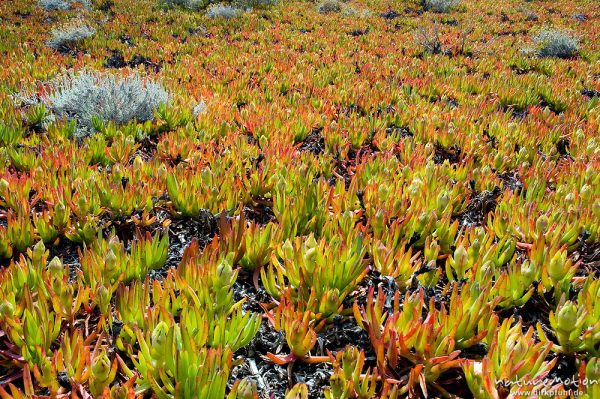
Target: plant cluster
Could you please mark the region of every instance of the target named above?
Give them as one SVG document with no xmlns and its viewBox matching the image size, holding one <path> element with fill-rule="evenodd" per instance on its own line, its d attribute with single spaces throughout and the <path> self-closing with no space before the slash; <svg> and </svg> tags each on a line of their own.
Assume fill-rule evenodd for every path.
<svg viewBox="0 0 600 399">
<path fill-rule="evenodd" d="M 51 37 L 47 43 L 48 46 L 54 49 L 62 51 L 68 51 L 73 46 L 77 44 L 77 43 L 94 35 L 95 30 L 86 25 L 79 22 L 76 22 L 61 28 L 55 28 L 51 33 Z"/>
<path fill-rule="evenodd" d="M 534 36 L 533 40 L 537 48 L 537 54 L 541 57 L 548 57 L 571 58 L 577 55 L 579 51 L 579 46 L 577 40 L 568 34 L 557 30 L 543 30 Z"/>
<path fill-rule="evenodd" d="M 144 122 L 153 119 L 155 110 L 162 104 L 168 103 L 168 93 L 161 85 L 152 81 L 148 81 L 135 74 L 124 78 L 114 75 L 83 71 L 76 75 L 66 76 L 52 83 L 47 92 L 40 97 L 40 102 L 58 116 L 68 118 L 75 121 L 80 129 L 89 131 L 97 120 L 119 124 L 125 124 L 132 121 Z"/>
<path fill-rule="evenodd" d="M 86 9 L 91 9 L 91 2 L 88 0 L 38 0 L 39 6 L 43 8 L 47 11 L 52 11 L 67 10 L 79 4 Z"/>
<path fill-rule="evenodd" d="M 361 13 L 365 2 L 171 1 L 159 8 L 156 1 L 113 0 L 82 7 L 71 1 L 39 1 L 40 9 L 28 11 L 25 0 L 2 2 L 0 100 L 0 398 L 168 398 L 232 399 L 281 398 L 521 398 L 527 390 L 574 391 L 566 379 L 579 381 L 580 398 L 594 399 L 600 392 L 600 314 L 598 272 L 600 232 L 600 126 L 597 71 L 599 28 L 592 19 L 593 1 L 540 3 L 536 20 L 508 2 L 425 1 L 404 4 L 369 2 L 372 13 Z M 578 41 L 551 34 L 539 35 L 534 56 L 520 51 L 542 26 L 556 26 Z M 96 35 L 89 24 L 61 25 L 65 21 L 93 21 Z M 48 44 L 48 20 L 54 21 L 55 35 Z M 590 21 L 570 17 L 585 12 Z"/>
<path fill-rule="evenodd" d="M 438 13 L 446 13 L 450 11 L 460 3 L 460 0 L 423 0 L 423 6 L 424 10 L 428 11 L 432 11 Z"/>
</svg>

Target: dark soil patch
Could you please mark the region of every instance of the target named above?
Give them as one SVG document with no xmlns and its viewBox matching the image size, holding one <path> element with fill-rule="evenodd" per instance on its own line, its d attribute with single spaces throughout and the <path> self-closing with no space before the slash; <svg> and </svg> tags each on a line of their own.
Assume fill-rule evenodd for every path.
<svg viewBox="0 0 600 399">
<path fill-rule="evenodd" d="M 557 104 L 548 102 L 542 99 L 539 104 L 539 107 L 548 109 L 555 114 L 558 115 L 564 112 L 564 109 L 557 106 Z"/>
<path fill-rule="evenodd" d="M 518 75 L 524 75 L 532 71 L 532 69 L 528 68 L 522 68 L 516 65 L 512 65 L 510 69 Z"/>
<path fill-rule="evenodd" d="M 218 230 L 217 222 L 214 216 L 208 210 L 203 210 L 197 218 L 174 219 L 169 228 L 169 248 L 167 261 L 164 268 L 155 272 L 162 274 L 166 274 L 166 270 L 171 267 L 176 267 L 182 259 L 183 252 L 194 239 L 198 240 L 199 245 L 201 249 L 211 242 Z"/>
<path fill-rule="evenodd" d="M 507 190 L 516 191 L 519 195 L 523 190 L 523 184 L 517 176 L 516 173 L 505 172 L 497 175 L 497 176 L 503 183 L 502 189 Z"/>
<path fill-rule="evenodd" d="M 558 140 L 556 144 L 556 149 L 560 157 L 568 159 L 573 160 L 569 152 L 570 144 L 570 142 L 568 138 L 563 137 Z"/>
<path fill-rule="evenodd" d="M 400 17 L 400 14 L 394 10 L 391 9 L 379 15 L 383 18 L 388 20 L 392 20 L 397 18 Z"/>
<path fill-rule="evenodd" d="M 196 27 L 192 27 L 188 28 L 188 33 L 191 35 L 199 35 L 203 36 L 207 38 L 212 37 L 205 26 L 198 26 Z"/>
<path fill-rule="evenodd" d="M 548 303 L 553 303 L 552 293 L 545 293 L 543 297 L 536 290 L 528 302 L 522 306 L 509 309 L 503 309 L 496 312 L 500 319 L 501 320 L 514 316 L 517 320 L 521 320 L 524 331 L 531 327 L 535 329 L 537 323 L 540 323 L 544 332 L 549 339 L 555 340 L 555 335 L 549 323 L 549 313 L 551 309 Z M 537 331 L 534 331 L 534 335 L 537 339 Z M 533 282 L 536 287 L 538 282 Z"/>
<path fill-rule="evenodd" d="M 474 397 L 468 387 L 464 373 L 461 368 L 454 368 L 442 374 L 436 382 L 437 385 L 446 390 L 449 394 L 456 395 L 453 397 L 464 399 L 473 399 Z M 434 390 L 433 394 L 437 393 Z"/>
<path fill-rule="evenodd" d="M 539 17 L 533 12 L 528 12 L 526 15 L 525 21 L 528 22 L 534 22 L 539 20 Z"/>
<path fill-rule="evenodd" d="M 332 366 L 328 363 L 312 364 L 300 363 L 296 363 L 292 369 L 292 380 L 293 384 L 302 383 L 306 384 L 310 398 L 320 398 L 324 397 L 324 389 L 330 385 L 329 381 L 331 374 Z"/>
<path fill-rule="evenodd" d="M 361 105 L 360 104 L 350 103 L 352 104 L 344 105 L 340 105 L 338 109 L 338 114 L 340 115 L 349 116 L 353 114 L 356 114 L 362 117 L 365 117 L 371 113 Z"/>
<path fill-rule="evenodd" d="M 461 350 L 461 357 L 465 358 L 481 360 L 486 355 L 488 351 L 488 347 L 483 343 L 478 343 L 468 348 Z"/>
<path fill-rule="evenodd" d="M 589 98 L 595 98 L 600 97 L 600 91 L 593 89 L 591 89 L 585 88 L 581 90 L 581 94 Z"/>
<path fill-rule="evenodd" d="M 238 277 L 232 288 L 233 290 L 234 299 L 236 302 L 246 298 L 246 302 L 241 307 L 246 311 L 251 311 L 257 313 L 263 313 L 264 311 L 260 304 L 266 304 L 272 302 L 272 297 L 259 285 L 258 291 L 253 282 L 253 273 L 247 271 L 243 269 L 238 272 Z"/>
<path fill-rule="evenodd" d="M 114 68 L 118 69 L 123 68 L 127 66 L 127 64 L 121 51 L 119 50 L 111 50 L 111 56 L 105 59 L 104 64 L 105 68 Z"/>
<path fill-rule="evenodd" d="M 272 221 L 276 220 L 275 214 L 272 209 L 272 201 L 269 202 L 260 200 L 252 204 L 248 205 L 243 208 L 244 215 L 247 220 L 256 222 L 260 225 L 265 225 Z"/>
<path fill-rule="evenodd" d="M 154 71 L 156 73 L 160 72 L 161 68 L 160 63 L 153 63 L 150 59 L 138 54 L 134 55 L 128 63 L 120 50 L 111 50 L 111 55 L 105 59 L 104 64 L 105 68 L 111 68 L 120 69 L 126 67 L 135 68 L 141 65 L 145 67 L 148 70 Z"/>
<path fill-rule="evenodd" d="M 375 296 L 380 288 L 386 296 L 385 310 L 392 311 L 393 298 L 396 292 L 399 288 L 394 279 L 386 276 L 382 276 L 376 269 L 370 269 L 368 273 L 358 285 L 354 293 L 346 298 L 343 303 L 345 308 L 351 309 L 354 303 L 357 303 L 360 309 L 366 307 L 369 290 L 374 286 Z"/>
<path fill-rule="evenodd" d="M 262 356 L 269 352 L 275 354 L 288 354 L 289 350 L 283 333 L 275 331 L 266 319 L 263 319 L 260 329 L 251 343 L 238 352 L 245 360 L 241 366 L 235 367 L 230 376 L 230 384 L 237 379 L 247 378 L 253 380 L 257 383 L 260 399 L 283 399 L 287 389 L 298 383 L 305 383 L 309 391 L 309 398 L 323 398 L 323 389 L 328 386 L 331 372 L 331 367 L 328 363 L 308 364 L 297 362 L 293 364 L 281 366 L 274 364 Z"/>
<path fill-rule="evenodd" d="M 459 24 L 458 20 L 454 19 L 445 19 L 441 21 L 442 23 L 442 24 L 450 26 L 458 26 Z"/>
<path fill-rule="evenodd" d="M 347 157 L 344 159 L 338 158 L 334 160 L 334 168 L 335 172 L 329 181 L 330 185 L 335 185 L 336 181 L 341 178 L 344 182 L 346 190 L 348 189 L 353 176 L 354 176 L 354 171 L 359 162 L 364 158 L 372 156 L 380 150 L 372 143 L 372 138 L 364 143 L 358 150 L 351 148 L 348 152 Z"/>
<path fill-rule="evenodd" d="M 441 164 L 448 160 L 450 164 L 455 164 L 460 162 L 462 150 L 457 146 L 445 147 L 439 144 L 435 144 L 435 153 L 433 158 L 434 164 Z"/>
<path fill-rule="evenodd" d="M 119 239 L 122 242 L 126 245 L 134 238 L 135 228 L 134 224 L 127 222 L 128 217 L 117 217 L 113 218 L 109 213 L 104 213 L 101 218 L 100 225 L 103 226 L 102 233 L 102 237 L 109 237 L 114 233 Z"/>
<path fill-rule="evenodd" d="M 18 10 L 14 12 L 13 15 L 17 16 L 17 17 L 25 19 L 31 16 L 31 11 L 27 10 Z"/>
<path fill-rule="evenodd" d="M 412 280 L 417 284 L 419 288 L 424 288 L 424 300 L 427 305 L 432 297 L 437 310 L 441 310 L 443 304 L 447 308 L 450 301 L 450 292 L 443 294 L 443 282 L 438 283 L 435 287 L 426 288 L 420 285 L 417 279 Z M 447 278 L 444 274 L 443 280 L 447 280 Z M 419 289 L 417 288 L 415 291 Z"/>
<path fill-rule="evenodd" d="M 56 49 L 60 54 L 64 55 L 68 55 L 73 57 L 77 57 L 80 54 L 84 54 L 86 53 L 82 50 L 66 45 L 61 45 Z"/>
<path fill-rule="evenodd" d="M 284 333 L 276 331 L 265 317 L 264 317 L 258 332 L 250 344 L 238 351 L 238 358 L 242 360 L 241 365 L 233 369 L 230 376 L 229 385 L 231 386 L 236 379 L 248 378 L 256 383 L 260 398 L 269 399 L 273 398 L 284 399 L 286 390 L 298 383 L 305 383 L 308 387 L 310 398 L 323 398 L 323 389 L 328 386 L 331 373 L 331 365 L 327 363 L 312 365 L 299 362 L 292 364 L 281 366 L 274 364 L 266 357 L 267 352 L 279 355 L 289 355 L 290 350 L 286 342 Z M 313 355 L 326 355 L 327 350 L 335 351 L 343 348 L 350 343 L 354 342 L 363 344 L 368 343 L 368 337 L 358 338 L 364 334 L 352 319 L 333 324 L 324 332 L 320 333 L 316 348 L 312 351 Z M 272 299 L 261 286 L 257 290 L 253 282 L 253 273 L 241 269 L 237 280 L 233 287 L 234 299 L 238 301 L 245 298 L 246 302 L 242 305 L 244 310 L 261 314 L 264 312 L 261 304 L 271 303 Z"/>
<path fill-rule="evenodd" d="M 363 30 L 359 29 L 353 30 L 347 33 L 351 36 L 354 37 L 359 37 L 365 35 L 369 33 L 369 28 L 367 28 Z"/>
<path fill-rule="evenodd" d="M 147 70 L 151 70 L 155 72 L 156 73 L 160 72 L 161 68 L 161 65 L 153 62 L 149 59 L 141 55 L 137 54 L 133 56 L 133 58 L 127 63 L 130 67 L 134 68 L 140 65 L 143 65 Z"/>
<path fill-rule="evenodd" d="M 321 133 L 323 129 L 322 127 L 316 127 L 312 129 L 312 131 L 302 142 L 299 148 L 300 151 L 307 151 L 311 152 L 316 155 L 322 154 L 325 150 L 325 146 L 324 139 Z"/>
<path fill-rule="evenodd" d="M 58 245 L 49 248 L 49 260 L 57 256 L 62 261 L 63 265 L 68 266 L 69 270 L 69 281 L 72 282 L 76 279 L 77 272 L 81 267 L 79 256 L 79 250 L 82 250 L 82 246 L 74 243 L 71 241 L 63 237 L 60 240 Z"/>
<path fill-rule="evenodd" d="M 569 384 L 565 384 L 565 390 L 579 390 L 575 382 L 575 381 L 579 381 L 578 376 L 578 370 L 575 357 L 562 354 L 555 355 L 551 354 L 549 360 L 555 356 L 557 360 L 554 366 L 546 378 L 550 381 L 569 381 L 573 383 Z"/>
<path fill-rule="evenodd" d="M 113 218 L 108 213 L 104 214 L 101 223 L 103 226 L 107 226 L 103 229 L 103 234 L 105 237 L 110 235 L 113 233 L 127 246 L 131 241 L 135 239 L 138 233 L 145 234 L 147 231 L 153 234 L 158 230 L 163 230 L 158 221 L 157 221 L 147 226 L 138 226 L 130 219 L 135 218 L 140 219 L 144 216 L 142 211 L 135 211 L 132 215 Z M 126 178 L 123 182 L 129 182 Z M 155 215 L 149 214 L 150 218 Z"/>
<path fill-rule="evenodd" d="M 232 371 L 230 381 L 237 379 L 247 378 L 257 383 L 259 399 L 283 399 L 287 389 L 292 387 L 295 383 L 302 383 L 306 384 L 310 398 L 320 398 L 324 397 L 324 388 L 329 387 L 329 379 L 331 375 L 331 366 L 326 363 L 314 364 L 298 363 L 282 366 L 269 363 L 264 361 L 260 358 L 247 358 L 243 364 Z"/>
<path fill-rule="evenodd" d="M 145 161 L 151 160 L 155 155 L 158 142 L 151 137 L 146 136 L 139 142 L 139 146 L 136 152 L 132 158 L 133 160 L 138 155 Z"/>
<path fill-rule="evenodd" d="M 493 211 L 497 204 L 497 199 L 500 195 L 502 191 L 499 187 L 495 187 L 492 191 L 484 191 L 480 193 L 474 191 L 472 192 L 470 201 L 465 210 L 460 214 L 457 217 L 461 226 L 469 227 L 481 225 L 484 221 L 489 212 Z"/>
<path fill-rule="evenodd" d="M 98 9 L 99 10 L 103 12 L 111 14 L 111 15 L 114 14 L 113 9 L 113 8 L 115 4 L 113 0 L 104 0 L 99 4 Z"/>
<path fill-rule="evenodd" d="M 375 366 L 375 355 L 372 351 L 369 337 L 367 332 L 358 326 L 356 320 L 352 317 L 343 317 L 338 315 L 333 320 L 324 330 L 318 334 L 317 349 L 316 355 L 327 356 L 327 349 L 334 354 L 338 351 L 343 350 L 348 346 L 355 346 L 366 351 L 366 366 Z"/>
<path fill-rule="evenodd" d="M 401 139 L 402 138 L 413 137 L 414 135 L 407 126 L 399 126 L 393 123 L 386 128 L 386 135 L 388 136 L 396 134 L 399 134 Z"/>
<path fill-rule="evenodd" d="M 578 274 L 583 275 L 590 275 L 594 273 L 600 273 L 600 242 L 588 242 L 586 237 L 582 236 L 580 239 L 580 245 L 573 255 L 575 261 L 581 260 L 583 264 L 578 270 Z"/>
<path fill-rule="evenodd" d="M 130 47 L 132 47 L 134 46 L 133 39 L 128 35 L 124 34 L 119 37 L 119 41 L 124 44 L 126 44 Z"/>
<path fill-rule="evenodd" d="M 498 148 L 497 147 L 497 138 L 494 136 L 489 134 L 489 133 L 488 129 L 484 129 L 483 134 L 483 135 L 485 138 L 487 143 L 494 149 Z"/>
<path fill-rule="evenodd" d="M 508 107 L 504 107 L 504 111 L 508 113 L 510 113 L 511 117 L 518 120 L 522 120 L 526 118 L 529 113 L 529 112 L 527 108 L 520 108 L 512 106 L 506 106 Z"/>
</svg>

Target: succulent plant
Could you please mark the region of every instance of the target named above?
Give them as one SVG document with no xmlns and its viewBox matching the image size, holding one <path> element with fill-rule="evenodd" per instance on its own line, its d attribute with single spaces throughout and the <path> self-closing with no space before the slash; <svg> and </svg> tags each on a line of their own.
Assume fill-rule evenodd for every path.
<svg viewBox="0 0 600 399">
<path fill-rule="evenodd" d="M 325 392 L 326 399 L 339 398 L 352 398 L 365 399 L 373 397 L 377 389 L 377 369 L 372 370 L 368 369 L 363 373 L 365 361 L 365 353 L 354 347 L 350 346 L 341 351 L 337 352 L 333 362 L 334 371 L 330 379 L 330 387 Z"/>
<path fill-rule="evenodd" d="M 137 335 L 140 348 L 138 360 L 134 360 L 136 368 L 140 372 L 139 389 L 151 389 L 157 395 L 164 397 L 200 398 L 225 397 L 226 385 L 232 362 L 232 352 L 228 349 L 210 349 L 198 345 L 185 327 L 174 326 L 170 327 L 162 321 L 152 331 L 145 334 L 138 330 Z"/>
<path fill-rule="evenodd" d="M 600 143 L 597 139 L 599 86 L 594 72 L 596 31 L 588 2 L 578 3 L 576 20 L 568 2 L 556 0 L 548 11 L 553 26 L 573 29 L 566 37 L 535 28 L 531 16 L 499 2 L 492 10 L 475 2 L 421 1 L 416 10 L 393 10 L 372 2 L 377 14 L 362 11 L 357 3 L 306 4 L 268 0 L 157 0 L 153 2 L 90 1 L 40 0 L 37 5 L 2 1 L 0 113 L 0 337 L 1 398 L 66 397 L 129 399 L 136 397 L 255 399 L 262 396 L 390 399 L 428 397 L 523 398 L 528 390 L 567 390 L 575 385 L 544 380 L 578 369 L 579 396 L 589 399 L 599 396 L 595 384 L 600 354 L 600 286 L 596 269 L 600 228 Z M 518 52 L 515 40 L 531 27 L 533 50 Z M 288 368 L 289 385 L 271 383 L 281 364 Z M 263 369 L 257 358 L 279 364 Z M 318 370 L 303 380 L 299 372 Z M 521 388 L 512 381 L 531 381 Z"/>
</svg>

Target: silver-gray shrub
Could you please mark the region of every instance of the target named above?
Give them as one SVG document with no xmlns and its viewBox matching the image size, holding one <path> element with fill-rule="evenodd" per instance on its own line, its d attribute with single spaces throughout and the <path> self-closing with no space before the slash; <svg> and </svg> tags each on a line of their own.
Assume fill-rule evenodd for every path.
<svg viewBox="0 0 600 399">
<path fill-rule="evenodd" d="M 69 48 L 81 41 L 94 35 L 95 30 L 84 23 L 80 22 L 76 22 L 59 28 L 55 28 L 51 33 L 51 38 L 47 41 L 47 45 L 52 48 L 57 50 Z"/>
<path fill-rule="evenodd" d="M 38 0 L 38 5 L 48 11 L 67 10 L 71 8 L 76 4 L 81 4 L 82 7 L 86 9 L 91 9 L 91 4 L 90 0 Z"/>
<path fill-rule="evenodd" d="M 338 0 L 322 0 L 317 6 L 317 12 L 323 14 L 333 13 L 337 13 L 341 12 L 343 7 L 342 3 Z"/>
<path fill-rule="evenodd" d="M 77 134 L 81 136 L 92 132 L 92 121 L 95 116 L 106 122 L 111 121 L 117 124 L 125 124 L 131 121 L 143 122 L 153 120 L 155 111 L 160 105 L 169 101 L 169 94 L 160 84 L 143 78 L 137 74 L 125 77 L 104 73 L 83 71 L 76 75 L 68 75 L 51 84 L 49 94 L 43 95 L 40 99 L 43 104 L 57 116 L 77 121 Z"/>
<path fill-rule="evenodd" d="M 201 98 L 199 102 L 193 107 L 192 111 L 192 115 L 195 117 L 197 117 L 203 114 L 207 111 L 207 106 L 204 100 L 204 99 Z"/>
<path fill-rule="evenodd" d="M 203 10 L 214 7 L 213 13 L 217 18 L 219 13 L 231 17 L 232 10 L 237 10 L 236 15 L 243 10 L 262 8 L 267 8 L 277 4 L 279 0 L 239 0 L 225 1 L 220 3 L 216 3 L 215 0 L 162 0 L 162 4 L 168 8 L 177 7 L 181 7 L 192 10 Z"/>
<path fill-rule="evenodd" d="M 460 0 L 423 0 L 423 8 L 427 11 L 431 11 L 439 13 L 444 13 L 448 12 L 459 4 Z"/>
<path fill-rule="evenodd" d="M 261 9 L 268 8 L 274 6 L 278 4 L 278 0 L 233 0 L 232 5 L 237 8 L 244 9 Z"/>
<path fill-rule="evenodd" d="M 551 29 L 547 29 L 540 32 L 533 37 L 533 39 L 538 56 L 543 57 L 571 58 L 577 55 L 579 51 L 578 41 L 567 33 Z"/>
<path fill-rule="evenodd" d="M 230 5 L 224 4 L 213 4 L 207 8 L 206 15 L 210 18 L 217 18 L 232 19 L 240 15 L 244 11 L 241 9 Z"/>
<path fill-rule="evenodd" d="M 181 7 L 192 10 L 199 10 L 204 9 L 212 2 L 209 0 L 162 0 L 163 5 L 168 8 Z"/>
</svg>

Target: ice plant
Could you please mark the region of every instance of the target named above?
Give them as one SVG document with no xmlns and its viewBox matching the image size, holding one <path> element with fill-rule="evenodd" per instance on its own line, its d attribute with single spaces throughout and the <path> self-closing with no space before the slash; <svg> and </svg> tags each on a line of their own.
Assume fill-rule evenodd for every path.
<svg viewBox="0 0 600 399">
<path fill-rule="evenodd" d="M 319 300 L 329 295 L 329 299 L 335 299 L 331 296 L 334 291 L 336 296 L 334 303 L 329 307 L 334 311 L 338 309 L 344 299 L 367 273 L 363 259 L 366 250 L 363 237 L 359 235 L 346 242 L 338 238 L 329 243 L 324 238 L 318 241 L 311 235 L 305 241 L 299 237 L 294 240 L 288 240 L 278 248 L 271 258 L 271 266 L 261 271 L 262 281 L 267 292 L 275 297 L 280 296 L 286 288 L 292 288 L 294 292 L 292 298 L 296 301 L 308 301 L 312 294 Z M 331 313 L 322 315 L 328 317 Z M 315 312 L 320 311 L 316 307 Z"/>
<path fill-rule="evenodd" d="M 117 359 L 110 360 L 105 352 L 99 352 L 94 351 L 91 355 L 93 360 L 91 365 L 90 372 L 89 383 L 90 393 L 94 396 L 100 396 L 107 390 L 114 379 L 115 379 L 117 371 Z"/>
<path fill-rule="evenodd" d="M 244 10 L 237 19 L 209 18 L 203 13 L 213 0 L 99 0 L 85 10 L 70 0 L 39 0 L 40 10 L 24 1 L 1 1 L 0 116 L 0 321 L 0 397 L 162 398 L 251 399 L 270 397 L 328 395 L 327 399 L 443 397 L 525 398 L 525 390 L 558 388 L 541 380 L 579 371 L 579 379 L 596 378 L 600 344 L 600 292 L 597 269 L 600 234 L 600 141 L 598 135 L 597 25 L 588 0 L 573 5 L 561 0 L 535 12 L 511 8 L 507 0 L 493 4 L 447 0 L 402 2 L 367 2 L 373 13 L 368 19 L 358 3 L 333 2 L 333 12 L 323 14 L 297 1 L 224 0 L 227 7 Z M 561 56 L 570 41 L 552 34 L 535 44 L 538 57 L 518 51 L 527 29 L 536 37 L 535 18 L 573 30 L 579 56 Z M 97 31 L 68 23 L 84 17 Z M 286 365 L 264 369 L 258 357 Z M 504 382 L 516 380 L 534 384 L 520 388 Z M 287 385 L 272 382 L 280 370 Z M 582 395 L 598 396 L 592 385 Z"/>
<path fill-rule="evenodd" d="M 585 393 L 581 396 L 585 399 L 591 399 L 595 397 L 600 394 L 600 360 L 596 357 L 592 357 L 587 363 L 582 362 L 580 369 L 579 376 L 579 386 L 582 387 Z"/>
<path fill-rule="evenodd" d="M 241 380 L 237 380 L 233 387 L 231 389 L 228 399 L 259 399 L 256 383 L 248 379 L 245 378 Z"/>
<path fill-rule="evenodd" d="M 285 399 L 308 399 L 308 389 L 306 385 L 304 384 L 296 384 L 288 391 L 286 393 Z"/>
<path fill-rule="evenodd" d="M 594 355 L 599 354 L 600 336 L 600 323 L 598 320 L 599 308 L 594 299 L 597 294 L 598 288 L 597 281 L 593 281 L 589 280 L 584 286 L 576 300 L 567 300 L 564 294 L 557 305 L 556 311 L 550 311 L 549 317 L 550 323 L 556 336 L 558 343 L 552 345 L 553 351 L 569 354 L 585 350 Z M 542 340 L 547 342 L 548 339 L 538 322 L 537 329 Z"/>
<path fill-rule="evenodd" d="M 289 290 L 287 294 L 282 296 L 280 301 L 275 309 L 267 313 L 267 318 L 276 330 L 284 332 L 287 343 L 292 353 L 283 356 L 271 353 L 267 353 L 268 357 L 277 364 L 284 364 L 300 360 L 306 362 L 312 363 L 328 361 L 328 357 L 320 357 L 310 356 L 309 352 L 313 349 L 317 341 L 317 336 L 316 332 L 322 324 L 316 326 L 314 320 L 317 316 L 308 310 L 296 309 L 290 298 Z"/>
<path fill-rule="evenodd" d="M 375 268 L 384 276 L 389 276 L 395 279 L 401 287 L 406 287 L 410 285 L 410 281 L 416 271 L 420 269 L 421 264 L 417 259 L 418 254 L 413 256 L 413 250 L 409 246 L 408 250 L 405 243 L 400 243 L 397 248 L 393 248 L 387 247 L 382 241 L 371 241 L 371 252 Z"/>
<path fill-rule="evenodd" d="M 513 262 L 506 271 L 496 273 L 496 280 L 492 289 L 493 293 L 498 295 L 501 299 L 499 306 L 506 308 L 518 307 L 524 305 L 531 298 L 535 291 L 535 289 L 532 284 L 536 278 L 536 272 L 535 267 L 530 261 L 525 261 L 521 264 Z"/>
<path fill-rule="evenodd" d="M 330 388 L 326 389 L 325 394 L 325 399 L 344 398 L 368 399 L 373 397 L 377 390 L 377 369 L 372 370 L 369 368 L 363 373 L 365 358 L 364 352 L 355 347 L 350 346 L 337 353 L 332 359 L 334 370 L 330 379 Z"/>
<path fill-rule="evenodd" d="M 187 328 L 175 325 L 170 327 L 164 322 L 160 322 L 152 331 L 144 333 L 137 331 L 138 342 L 140 346 L 138 358 L 134 362 L 141 375 L 138 388 L 143 391 L 150 389 L 157 395 L 167 398 L 181 397 L 186 398 L 201 398 L 206 399 L 225 396 L 226 385 L 232 361 L 232 352 L 228 349 L 217 349 L 202 347 L 192 338 Z"/>
<path fill-rule="evenodd" d="M 545 266 L 542 272 L 542 282 L 547 290 L 554 288 L 555 298 L 558 300 L 563 293 L 568 293 L 571 282 L 571 280 L 577 271 L 580 263 L 573 263 L 571 259 L 567 258 L 567 250 L 565 245 L 560 249 L 551 249 L 548 253 L 543 255 Z M 533 247 L 532 251 L 537 250 L 537 247 Z"/>
<path fill-rule="evenodd" d="M 566 301 L 564 295 L 563 296 L 557 307 L 556 312 L 550 311 L 549 317 L 551 325 L 556 335 L 558 344 L 552 347 L 557 351 L 568 353 L 572 353 L 583 349 L 584 345 L 582 338 L 582 334 L 586 319 L 586 309 L 577 305 L 572 301 Z M 541 327 L 538 322 L 537 328 L 538 332 L 543 340 L 548 341 Z"/>
<path fill-rule="evenodd" d="M 527 390 L 538 389 L 550 389 L 543 380 L 551 370 L 556 360 L 547 361 L 546 359 L 551 350 L 551 344 L 542 342 L 536 342 L 534 338 L 534 330 L 531 326 L 524 335 L 520 322 L 513 325 L 514 319 L 505 319 L 494 336 L 489 349 L 481 361 L 468 361 L 463 363 L 463 368 L 469 387 L 475 398 L 500 398 L 507 390 L 510 397 L 519 397 L 519 393 L 525 395 Z"/>
<path fill-rule="evenodd" d="M 425 304 L 423 290 L 405 297 L 401 311 L 398 293 L 394 296 L 391 311 L 387 312 L 383 309 L 387 298 L 380 289 L 375 299 L 372 287 L 367 300 L 366 308 L 361 309 L 355 304 L 354 312 L 359 325 L 367 330 L 377 358 L 377 368 L 384 376 L 407 383 L 400 392 L 412 391 L 418 385 L 426 392 L 426 384 L 440 391 L 444 390 L 434 383 L 444 372 L 461 365 L 462 361 L 459 357 L 460 352 L 457 348 L 457 343 L 467 346 L 479 341 L 485 336 L 486 331 L 476 336 L 470 336 L 473 332 L 466 329 L 456 329 L 469 319 L 461 320 L 462 308 L 459 303 L 450 306 L 450 315 L 443 306 L 440 312 L 436 309 L 432 298 L 429 303 L 427 317 L 422 316 Z M 396 374 L 403 364 L 412 370 L 409 377 Z M 485 313 L 473 312 L 479 317 L 483 317 Z M 471 323 L 477 320 L 472 318 Z"/>
</svg>

